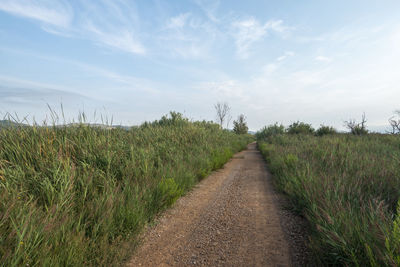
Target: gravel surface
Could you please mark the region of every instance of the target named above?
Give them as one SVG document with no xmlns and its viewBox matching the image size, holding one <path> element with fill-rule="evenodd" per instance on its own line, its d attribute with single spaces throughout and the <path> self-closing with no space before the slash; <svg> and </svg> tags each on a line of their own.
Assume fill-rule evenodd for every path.
<svg viewBox="0 0 400 267">
<path fill-rule="evenodd" d="M 148 228 L 144 233 L 142 243 L 127 266 L 275 266 L 301 266 L 308 265 L 308 251 L 305 247 L 306 237 L 305 231 L 306 225 L 305 221 L 284 208 L 286 201 L 282 195 L 275 192 L 271 183 L 271 179 L 261 155 L 256 148 L 256 143 L 251 143 L 247 149 L 239 153 L 220 170 L 215 172 L 197 186 L 185 196 L 178 200 L 174 207 L 167 211 L 157 219 L 155 226 Z"/>
</svg>

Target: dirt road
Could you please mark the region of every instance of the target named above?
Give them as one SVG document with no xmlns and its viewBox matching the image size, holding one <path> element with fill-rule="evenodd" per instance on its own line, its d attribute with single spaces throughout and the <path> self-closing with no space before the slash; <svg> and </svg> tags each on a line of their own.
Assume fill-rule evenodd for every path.
<svg viewBox="0 0 400 267">
<path fill-rule="evenodd" d="M 144 235 L 142 243 L 127 266 L 186 266 L 190 265 L 207 266 L 281 266 L 304 265 L 304 238 L 302 234 L 304 223 L 289 212 L 282 209 L 281 201 L 282 197 L 273 190 L 268 172 L 264 161 L 255 144 L 249 144 L 248 149 L 239 153 L 221 169 L 204 180 L 192 191 L 178 201 L 175 206 L 159 218 L 155 226 L 149 228 Z"/>
</svg>

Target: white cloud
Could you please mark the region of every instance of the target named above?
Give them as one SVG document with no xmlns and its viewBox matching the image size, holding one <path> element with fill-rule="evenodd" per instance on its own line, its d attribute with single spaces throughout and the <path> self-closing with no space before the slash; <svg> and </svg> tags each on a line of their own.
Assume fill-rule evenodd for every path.
<svg viewBox="0 0 400 267">
<path fill-rule="evenodd" d="M 210 20 L 213 22 L 219 22 L 219 19 L 216 14 L 220 4 L 220 1 L 218 0 L 195 0 L 195 2 L 204 12 L 208 18 Z"/>
<path fill-rule="evenodd" d="M 44 89 L 49 90 L 53 89 L 54 90 L 71 94 L 78 94 L 86 97 L 90 97 L 85 95 L 80 92 L 72 92 L 70 88 L 63 86 L 52 84 L 33 81 L 21 79 L 16 77 L 1 75 L 0 76 L 0 80 L 1 84 L 10 87 L 24 87 L 36 89 Z"/>
<path fill-rule="evenodd" d="M 250 18 L 243 20 L 233 22 L 232 25 L 234 29 L 234 34 L 235 42 L 237 49 L 237 55 L 242 59 L 248 58 L 249 54 L 249 50 L 252 44 L 260 40 L 267 35 L 268 31 L 271 31 L 279 33 L 284 33 L 290 29 L 283 25 L 283 20 L 272 20 L 265 22 L 267 23 L 262 24 L 257 20 L 253 17 Z"/>
<path fill-rule="evenodd" d="M 323 56 L 319 56 L 315 57 L 316 62 L 317 61 L 324 62 L 331 62 L 332 60 L 332 58 Z"/>
<path fill-rule="evenodd" d="M 134 76 L 128 75 L 123 75 L 112 71 L 87 64 L 82 63 L 73 61 L 68 61 L 66 62 L 77 66 L 82 70 L 99 76 L 100 77 L 108 79 L 118 84 L 124 85 L 132 91 L 136 92 L 145 93 L 149 95 L 153 95 L 160 94 L 159 90 L 154 88 L 160 87 L 159 84 L 146 79 L 142 79 Z"/>
<path fill-rule="evenodd" d="M 46 31 L 52 34 L 89 40 L 97 45 L 135 55 L 147 55 L 151 60 L 140 59 L 146 66 L 139 73 L 154 66 L 157 82 L 131 75 L 137 68 L 127 69 L 120 73 L 112 71 L 112 67 L 102 68 L 66 60 L 55 63 L 70 64 L 69 68 L 81 74 L 82 81 L 73 79 L 66 82 L 77 92 L 81 90 L 102 99 L 103 103 L 112 100 L 119 109 L 122 102 L 131 109 L 130 99 L 137 99 L 136 105 L 142 105 L 147 113 L 153 109 L 181 108 L 184 102 L 189 107 L 199 105 L 199 110 L 211 102 L 209 109 L 212 113 L 212 101 L 219 99 L 229 101 L 232 107 L 248 115 L 250 125 L 253 129 L 275 121 L 281 121 L 287 124 L 297 119 L 313 123 L 317 126 L 321 123 L 341 125 L 343 119 L 357 117 L 364 111 L 371 115 L 370 121 L 379 124 L 378 115 L 372 115 L 376 110 L 384 124 L 394 108 L 398 108 L 400 78 L 398 74 L 400 58 L 400 27 L 393 24 L 373 27 L 358 22 L 321 33 L 325 28 L 310 24 L 296 30 L 296 36 L 299 32 L 310 37 L 293 36 L 289 42 L 284 40 L 293 29 L 280 20 L 264 20 L 243 14 L 244 10 L 229 11 L 218 7 L 219 1 L 194 0 L 200 8 L 184 10 L 172 15 L 166 11 L 173 7 L 141 13 L 152 18 L 140 17 L 135 7 L 135 1 L 123 0 L 74 1 L 74 12 L 66 0 L 0 0 L 0 10 L 36 21 Z M 235 65 L 234 54 L 243 59 L 248 58 L 257 47 L 257 57 L 239 66 Z M 188 62 L 179 59 L 201 60 L 201 62 Z M 23 86 L 36 88 L 41 85 L 27 84 Z M 178 73 L 175 77 L 165 77 L 173 72 Z M 89 78 L 87 84 L 82 84 L 85 78 Z M 189 87 L 196 90 L 185 90 Z M 152 104 L 157 107 L 148 108 Z"/>
<path fill-rule="evenodd" d="M 93 34 L 93 39 L 101 44 L 123 51 L 134 54 L 140 54 L 142 55 L 146 53 L 146 50 L 142 44 L 136 39 L 134 33 L 126 29 L 116 30 L 112 32 L 108 32 L 101 30 L 92 24 L 91 23 L 86 26 L 87 31 Z"/>
<path fill-rule="evenodd" d="M 238 81 L 231 79 L 230 80 L 226 80 L 211 82 L 207 82 L 200 84 L 198 88 L 209 91 L 217 95 L 218 98 L 227 99 L 235 99 L 239 98 L 243 100 L 247 98 L 246 93 L 244 89 Z"/>
<path fill-rule="evenodd" d="M 250 129 L 258 129 L 264 125 L 273 123 L 277 121 L 287 125 L 296 120 L 301 120 L 313 124 L 316 128 L 321 124 L 331 125 L 343 131 L 343 121 L 353 117 L 358 119 L 365 110 L 370 129 L 387 125 L 387 120 L 392 114 L 393 110 L 399 109 L 400 91 L 398 87 L 400 80 L 398 73 L 400 66 L 400 50 L 396 48 L 400 42 L 400 26 L 385 27 L 385 32 L 364 36 L 368 32 L 363 28 L 353 30 L 355 39 L 341 38 L 330 39 L 325 42 L 319 42 L 309 50 L 299 52 L 296 50 L 296 63 L 289 65 L 284 63 L 285 56 L 291 56 L 291 53 L 285 53 L 270 63 L 258 68 L 254 75 L 248 79 L 239 78 L 231 76 L 222 76 L 221 81 L 213 83 L 202 83 L 204 89 L 209 91 L 210 99 L 226 99 L 232 107 L 247 115 Z M 330 64 L 315 64 L 308 59 L 330 62 Z M 349 40 L 350 44 L 346 45 L 345 39 Z M 347 57 L 351 53 L 351 58 Z"/>
<path fill-rule="evenodd" d="M 277 61 L 282 61 L 288 58 L 289 57 L 294 56 L 295 54 L 294 52 L 290 51 L 286 51 L 283 55 L 277 58 Z"/>
<path fill-rule="evenodd" d="M 159 35 L 156 38 L 160 41 L 158 51 L 162 57 L 176 57 L 187 59 L 209 59 L 211 54 L 210 52 L 214 47 L 215 41 L 223 35 L 219 30 L 214 23 L 203 19 L 190 13 L 183 13 L 176 16 L 168 18 L 164 26 L 161 30 Z"/>
<path fill-rule="evenodd" d="M 284 25 L 282 20 L 271 20 L 267 22 L 266 22 L 264 26 L 267 29 L 269 29 L 276 32 L 280 33 L 284 33 L 291 29 L 291 28 Z"/>
<path fill-rule="evenodd" d="M 278 68 L 279 67 L 275 64 L 271 63 L 263 67 L 263 74 L 267 75 L 271 74 L 277 70 Z"/>
<path fill-rule="evenodd" d="M 182 28 L 184 27 L 187 22 L 188 19 L 191 14 L 189 13 L 184 13 L 177 16 L 170 18 L 168 22 L 167 23 L 167 28 L 177 29 Z"/>
<path fill-rule="evenodd" d="M 67 2 L 60 1 L 26 0 L 2 0 L 0 3 L 0 10 L 10 13 L 14 15 L 28 18 L 37 20 L 44 23 L 60 27 L 66 28 L 70 26 L 73 16 L 73 12 L 70 6 Z"/>
<path fill-rule="evenodd" d="M 74 13 L 70 5 L 62 0 L 54 0 L 50 1 L 40 0 L 0 0 L 0 10 L 19 16 L 37 20 L 43 23 L 42 29 L 49 33 L 66 37 L 77 37 L 87 39 L 107 47 L 129 53 L 141 55 L 145 54 L 146 50 L 143 44 L 141 43 L 137 29 L 139 22 L 133 4 L 123 0 L 119 1 L 100 1 L 95 3 L 87 1 L 82 1 L 80 7 L 76 8 Z"/>
<path fill-rule="evenodd" d="M 161 85 L 148 79 L 143 79 L 136 76 L 128 75 L 124 75 L 108 69 L 74 60 L 67 59 L 20 50 L 16 49 L 4 48 L 0 46 L 0 51 L 11 53 L 18 54 L 27 58 L 31 58 L 37 60 L 38 62 L 45 61 L 49 61 L 56 65 L 71 66 L 79 72 L 82 77 L 86 75 L 92 77 L 96 77 L 104 83 L 106 82 L 111 84 L 115 88 L 126 88 L 135 93 L 142 93 L 153 96 L 161 92 L 155 88 L 161 88 Z M 61 86 L 56 84 L 52 84 L 32 81 L 28 81 L 23 79 L 0 75 L 0 82 L 16 87 L 20 86 L 24 87 L 56 89 L 62 91 L 68 91 L 74 93 L 78 93 L 87 92 L 86 96 L 95 94 L 98 88 L 92 88 L 92 86 L 83 85 L 85 86 L 76 85 L 74 81 L 70 86 Z M 97 97 L 102 96 L 99 93 Z"/>
<path fill-rule="evenodd" d="M 233 27 L 237 29 L 235 36 L 238 56 L 242 58 L 248 58 L 248 50 L 251 45 L 255 42 L 262 38 L 266 33 L 267 29 L 256 20 L 253 18 L 251 18 L 246 20 L 240 21 L 233 23 Z"/>
</svg>

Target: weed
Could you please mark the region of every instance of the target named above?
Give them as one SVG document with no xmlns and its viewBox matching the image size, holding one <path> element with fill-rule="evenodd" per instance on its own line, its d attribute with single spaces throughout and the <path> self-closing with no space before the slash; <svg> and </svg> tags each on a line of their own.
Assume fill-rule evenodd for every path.
<svg viewBox="0 0 400 267">
<path fill-rule="evenodd" d="M 258 146 L 269 164 L 269 168 L 274 176 L 274 182 L 278 188 L 287 194 L 295 210 L 305 216 L 310 223 L 312 232 L 310 239 L 310 245 L 313 251 L 318 265 L 392 266 L 400 265 L 400 224 L 398 202 L 400 195 L 400 170 L 399 166 L 400 156 L 400 140 L 397 136 L 372 134 L 364 136 L 358 136 L 346 134 L 336 134 L 317 137 L 310 135 L 275 135 L 258 140 Z"/>
<path fill-rule="evenodd" d="M 83 266 L 116 265 L 126 258 L 143 226 L 151 221 L 157 213 L 171 205 L 200 179 L 206 176 L 212 170 L 220 167 L 236 152 L 244 148 L 252 139 L 246 135 L 239 135 L 221 130 L 218 125 L 207 122 L 190 122 L 177 112 L 159 120 L 126 130 L 121 128 L 101 127 L 93 127 L 83 123 L 66 126 L 39 127 L 17 126 L 0 129 L 0 265 L 9 266 Z"/>
</svg>

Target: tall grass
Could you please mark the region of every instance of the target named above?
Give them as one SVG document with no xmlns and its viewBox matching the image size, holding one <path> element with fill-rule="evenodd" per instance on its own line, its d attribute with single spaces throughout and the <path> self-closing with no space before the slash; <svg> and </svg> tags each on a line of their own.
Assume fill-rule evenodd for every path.
<svg viewBox="0 0 400 267">
<path fill-rule="evenodd" d="M 274 176 L 274 180 L 277 186 L 288 195 L 295 209 L 306 217 L 310 223 L 312 232 L 310 244 L 318 264 L 325 265 L 385 266 L 400 266 L 400 216 L 396 210 L 400 192 L 400 140 L 399 136 L 380 135 L 354 136 L 345 134 L 327 135 L 320 137 L 308 135 L 286 135 L 269 136 L 259 140 L 259 147 L 265 157 Z"/>
<path fill-rule="evenodd" d="M 215 169 L 219 168 L 236 152 L 244 148 L 250 140 L 249 136 L 241 136 L 222 130 L 215 124 L 204 122 L 190 122 L 174 112 L 170 117 L 164 117 L 159 121 L 142 125 L 128 130 L 93 127 L 83 124 L 73 126 L 29 127 L 24 126 L 0 129 L 0 265 L 7 266 L 83 266 L 115 265 L 123 263 L 136 241 L 138 234 L 146 223 L 150 222 L 155 215 L 170 205 L 201 179 Z"/>
</svg>

